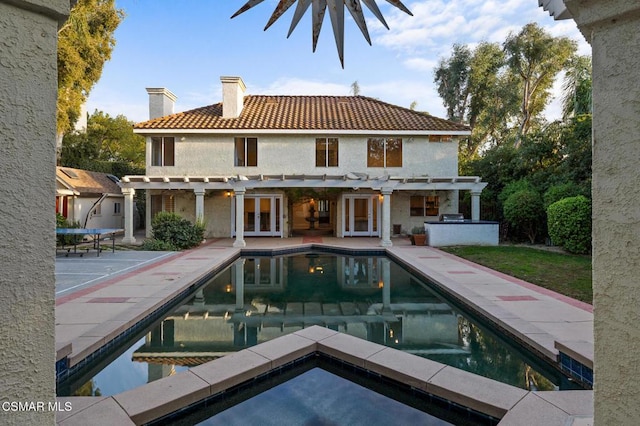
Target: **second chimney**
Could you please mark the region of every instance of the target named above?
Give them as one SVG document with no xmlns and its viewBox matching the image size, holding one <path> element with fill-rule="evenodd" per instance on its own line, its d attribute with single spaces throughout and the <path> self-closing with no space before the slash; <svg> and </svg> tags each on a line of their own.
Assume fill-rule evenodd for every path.
<svg viewBox="0 0 640 426">
<path fill-rule="evenodd" d="M 153 119 L 170 115 L 174 113 L 174 105 L 177 98 L 172 92 L 165 88 L 146 88 L 149 95 L 149 119 Z"/>
<path fill-rule="evenodd" d="M 222 94 L 223 118 L 238 118 L 242 112 L 244 99 L 244 94 L 246 87 L 241 77 L 222 76 L 220 79 L 222 83 Z"/>
</svg>

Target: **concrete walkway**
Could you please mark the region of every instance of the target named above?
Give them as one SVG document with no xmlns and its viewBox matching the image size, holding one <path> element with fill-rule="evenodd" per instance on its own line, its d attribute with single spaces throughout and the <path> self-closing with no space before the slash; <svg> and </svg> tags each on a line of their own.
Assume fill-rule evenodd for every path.
<svg viewBox="0 0 640 426">
<path fill-rule="evenodd" d="M 67 356 L 71 367 L 96 350 L 205 276 L 213 269 L 229 262 L 240 254 L 240 250 L 232 246 L 233 239 L 210 240 L 196 249 L 178 253 L 115 252 L 111 257 L 106 254 L 100 256 L 100 263 L 90 257 L 59 259 L 60 281 L 56 299 L 56 345 L 59 359 Z M 484 315 L 496 325 L 510 332 L 540 355 L 556 360 L 558 348 L 592 369 L 593 355 L 593 315 L 591 306 L 459 258 L 434 248 L 411 246 L 407 238 L 393 240 L 394 246 L 387 249 L 388 254 L 417 273 L 427 276 L 443 291 Z M 247 238 L 247 249 L 280 249 L 314 245 L 356 249 L 382 250 L 377 238 L 294 237 L 285 239 Z M 75 281 L 68 271 L 74 269 L 79 271 Z M 128 263 L 124 259 L 134 260 Z"/>
</svg>

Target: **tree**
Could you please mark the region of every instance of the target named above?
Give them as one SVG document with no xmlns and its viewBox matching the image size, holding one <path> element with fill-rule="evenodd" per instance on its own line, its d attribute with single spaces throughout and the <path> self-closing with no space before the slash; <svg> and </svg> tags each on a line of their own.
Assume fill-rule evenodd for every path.
<svg viewBox="0 0 640 426">
<path fill-rule="evenodd" d="M 469 90 L 469 75 L 471 71 L 471 58 L 472 54 L 468 46 L 454 43 L 451 57 L 447 59 L 441 59 L 438 66 L 435 71 L 434 80 L 437 85 L 439 94 L 447 111 L 447 119 L 461 123 L 465 119 L 470 95 Z"/>
<path fill-rule="evenodd" d="M 101 111 L 96 110 L 88 119 L 86 133 L 69 133 L 63 138 L 60 165 L 109 173 L 119 176 L 143 171 L 145 166 L 145 138 L 133 133 L 133 123 L 122 115 L 112 117 Z"/>
<path fill-rule="evenodd" d="M 110 59 L 115 43 L 114 32 L 124 17 L 123 11 L 115 9 L 115 0 L 79 0 L 71 11 L 68 21 L 58 32 L 58 90 L 57 127 L 60 143 L 62 135 L 72 130 L 79 116 L 81 107 L 89 93 L 102 74 L 103 67 L 106 61 Z"/>
<path fill-rule="evenodd" d="M 517 84 L 511 75 L 505 72 L 505 54 L 499 44 L 482 42 L 472 51 L 465 45 L 454 45 L 452 57 L 441 60 L 433 75 L 450 120 L 468 123 L 472 129 L 472 135 L 460 143 L 460 160 L 462 164 L 476 157 L 481 147 L 491 144 L 496 145 L 508 137 L 510 118 L 517 114 L 518 104 Z"/>
<path fill-rule="evenodd" d="M 563 110 L 563 118 L 566 119 L 585 114 L 592 114 L 592 65 L 590 56 L 573 56 L 570 60 L 565 72 L 565 78 L 563 86 L 563 96 L 562 100 Z"/>
<path fill-rule="evenodd" d="M 472 129 L 472 133 L 467 150 L 468 159 L 476 156 L 481 147 L 500 145 L 503 140 L 509 139 L 511 118 L 518 112 L 518 106 L 517 83 L 511 74 L 504 72 L 505 56 L 503 51 L 497 43 L 480 43 L 474 51 L 469 82 L 471 94 L 468 115 L 468 122 Z"/>
<path fill-rule="evenodd" d="M 360 87 L 358 82 L 356 79 L 351 85 L 351 91 L 354 97 L 355 96 L 359 96 L 360 94 Z"/>
<path fill-rule="evenodd" d="M 504 217 L 511 225 L 522 230 L 528 238 L 531 244 L 534 244 L 539 231 L 542 226 L 544 213 L 542 200 L 540 194 L 533 190 L 524 189 L 513 193 L 508 197 L 504 203 Z"/>
<path fill-rule="evenodd" d="M 548 102 L 551 95 L 551 91 L 556 75 L 565 67 L 577 48 L 577 42 L 565 37 L 554 38 L 535 23 L 531 23 L 524 26 L 518 34 L 510 34 L 504 44 L 504 48 L 506 55 L 506 61 L 509 71 L 520 78 L 520 112 L 518 133 L 515 144 L 519 148 L 523 136 L 527 134 L 531 127 L 533 120 L 542 113 Z"/>
</svg>

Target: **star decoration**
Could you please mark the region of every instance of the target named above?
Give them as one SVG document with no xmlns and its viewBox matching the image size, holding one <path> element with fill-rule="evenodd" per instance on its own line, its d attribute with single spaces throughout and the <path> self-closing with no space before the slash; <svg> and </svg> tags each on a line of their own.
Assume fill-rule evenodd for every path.
<svg viewBox="0 0 640 426">
<path fill-rule="evenodd" d="M 280 0 L 264 29 L 265 31 L 293 5 L 297 2 L 296 8 L 287 37 L 289 37 L 310 6 L 312 6 L 313 51 L 315 52 L 319 35 L 327 7 L 328 9 L 337 49 L 341 64 L 344 69 L 344 5 L 348 9 L 367 42 L 372 45 L 363 13 L 362 4 L 366 5 L 369 9 L 388 30 L 389 28 L 377 5 L 375 0 Z M 265 0 L 250 0 L 230 18 L 236 17 L 264 1 Z M 404 6 L 400 0 L 386 0 L 386 1 L 409 15 L 413 16 L 411 12 Z"/>
</svg>

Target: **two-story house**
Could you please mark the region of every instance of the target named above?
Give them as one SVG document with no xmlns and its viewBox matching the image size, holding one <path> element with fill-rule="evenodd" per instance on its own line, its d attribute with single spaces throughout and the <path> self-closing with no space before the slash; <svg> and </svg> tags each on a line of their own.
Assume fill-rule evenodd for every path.
<svg viewBox="0 0 640 426">
<path fill-rule="evenodd" d="M 392 233 L 407 232 L 429 220 L 437 220 L 440 214 L 458 212 L 458 194 L 460 190 L 471 191 L 473 220 L 479 220 L 479 196 L 486 184 L 478 177 L 458 176 L 458 139 L 471 133 L 467 126 L 363 96 L 291 96 L 245 95 L 245 85 L 240 77 L 221 77 L 223 102 L 173 114 L 175 95 L 163 88 L 149 88 L 150 120 L 135 125 L 134 132 L 146 136 L 146 176 L 124 176 L 122 183 L 126 209 L 130 208 L 135 190 L 147 190 L 147 225 L 158 211 L 173 211 L 191 220 L 203 220 L 209 237 L 235 237 L 235 246 L 245 246 L 244 236 L 288 237 L 302 231 L 326 232 L 339 237 L 364 236 L 379 237 L 383 246 L 390 246 Z M 133 241 L 132 225 L 125 221 L 125 240 Z"/>
</svg>

